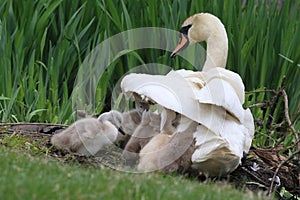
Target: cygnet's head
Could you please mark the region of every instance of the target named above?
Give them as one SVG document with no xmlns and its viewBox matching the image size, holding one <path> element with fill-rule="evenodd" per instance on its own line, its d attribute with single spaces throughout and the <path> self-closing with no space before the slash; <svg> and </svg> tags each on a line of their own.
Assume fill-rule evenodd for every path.
<svg viewBox="0 0 300 200">
<path fill-rule="evenodd" d="M 121 126 L 123 118 L 121 113 L 120 112 L 115 110 L 111 110 L 111 111 L 104 113 L 101 114 L 98 118 L 99 121 L 104 122 L 109 122 L 115 126 L 118 130 L 120 133 L 124 134 L 124 131 L 123 131 Z"/>
<path fill-rule="evenodd" d="M 149 104 L 148 103 L 137 100 L 135 102 L 135 106 L 136 110 L 140 113 L 138 114 L 142 114 L 144 111 L 148 111 L 149 109 Z"/>
</svg>

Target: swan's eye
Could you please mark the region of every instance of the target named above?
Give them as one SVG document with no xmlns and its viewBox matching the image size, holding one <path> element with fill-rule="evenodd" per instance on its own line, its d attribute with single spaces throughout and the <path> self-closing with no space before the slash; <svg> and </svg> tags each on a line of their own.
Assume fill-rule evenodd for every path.
<svg viewBox="0 0 300 200">
<path fill-rule="evenodd" d="M 192 24 L 189 24 L 189 25 L 182 27 L 181 26 L 180 33 L 181 33 L 185 35 L 189 34 L 188 33 L 188 30 L 191 28 Z"/>
</svg>

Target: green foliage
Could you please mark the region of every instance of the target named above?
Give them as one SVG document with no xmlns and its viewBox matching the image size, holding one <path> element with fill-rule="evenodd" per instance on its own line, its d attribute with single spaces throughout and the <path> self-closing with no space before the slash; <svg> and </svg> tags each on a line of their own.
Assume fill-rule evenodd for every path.
<svg viewBox="0 0 300 200">
<path fill-rule="evenodd" d="M 69 123 L 73 121 L 72 115 L 74 111 L 71 99 L 77 73 L 87 55 L 99 44 L 106 39 L 120 32 L 134 28 L 155 26 L 179 30 L 181 23 L 190 15 L 201 12 L 209 12 L 219 17 L 226 27 L 229 39 L 229 55 L 227 68 L 237 72 L 241 75 L 247 90 L 253 90 L 257 88 L 264 88 L 275 89 L 279 87 L 280 81 L 285 74 L 287 78 L 287 91 L 289 98 L 290 111 L 294 125 L 299 129 L 300 67 L 300 48 L 299 1 L 284 1 L 281 7 L 274 1 L 248 1 L 242 6 L 242 0 L 236 1 L 227 0 L 223 1 L 214 0 L 206 1 L 161 1 L 157 0 L 147 1 L 138 1 L 120 0 L 110 1 L 100 0 L 92 1 L 82 0 L 78 1 L 64 0 L 19 1 L 7 0 L 2 0 L 0 6 L 0 121 L 27 121 L 61 123 Z M 144 63 L 159 63 L 171 66 L 175 69 L 184 68 L 192 68 L 186 61 L 179 57 L 174 60 L 169 59 L 169 52 L 165 52 L 155 49 L 144 49 L 124 54 L 114 62 L 109 70 L 101 78 L 96 91 L 96 100 L 97 104 L 93 111 L 99 112 L 110 108 L 111 95 L 115 84 L 129 70 Z M 266 97 L 260 97 L 256 100 L 262 100 Z"/>
<path fill-rule="evenodd" d="M 51 148 L 46 147 L 44 144 L 46 141 L 46 139 L 34 140 L 33 140 L 29 137 L 25 137 L 20 134 L 17 132 L 16 132 L 13 134 L 5 136 L 1 139 L 0 140 L 0 144 L 9 147 L 23 150 L 28 151 L 35 154 L 42 155 L 47 154 Z M 3 134 L 3 136 L 5 131 L 0 134 Z"/>
<path fill-rule="evenodd" d="M 239 191 L 224 183 L 215 184 L 203 183 L 186 179 L 182 177 L 158 174 L 135 174 L 118 172 L 104 167 L 100 169 L 90 168 L 85 168 L 77 164 L 66 165 L 50 159 L 33 157 L 28 154 L 18 152 L 6 147 L 0 146 L 0 169 L 1 173 L 0 182 L 0 199 L 17 199 L 208 199 L 260 199 L 252 193 Z"/>
</svg>

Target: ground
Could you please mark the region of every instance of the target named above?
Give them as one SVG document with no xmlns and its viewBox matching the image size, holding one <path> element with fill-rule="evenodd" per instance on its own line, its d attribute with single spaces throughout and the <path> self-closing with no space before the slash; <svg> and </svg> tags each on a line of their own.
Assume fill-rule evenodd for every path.
<svg viewBox="0 0 300 200">
<path fill-rule="evenodd" d="M 251 148 L 248 154 L 243 161 L 242 165 L 238 167 L 235 171 L 225 177 L 219 178 L 209 178 L 213 181 L 218 181 L 220 180 L 228 182 L 238 188 L 246 188 L 253 191 L 262 191 L 266 193 L 273 191 L 282 199 L 299 199 L 300 193 L 300 187 L 299 160 L 295 159 L 287 158 L 279 154 L 280 148 L 274 149 Z M 90 157 L 74 154 L 59 150 L 52 146 L 50 142 L 50 139 L 53 134 L 60 131 L 66 127 L 62 125 L 48 124 L 2 124 L 0 127 L 0 144 L 3 145 L 26 149 L 31 153 L 42 154 L 46 154 L 63 162 L 71 162 L 75 161 L 85 165 L 91 166 L 97 168 L 104 166 L 102 165 L 118 167 L 118 162 L 114 163 L 115 161 L 119 160 L 120 152 L 113 148 L 104 149 L 100 157 Z M 191 174 L 190 173 L 189 178 L 194 178 L 200 181 L 204 181 L 206 176 Z"/>
</svg>

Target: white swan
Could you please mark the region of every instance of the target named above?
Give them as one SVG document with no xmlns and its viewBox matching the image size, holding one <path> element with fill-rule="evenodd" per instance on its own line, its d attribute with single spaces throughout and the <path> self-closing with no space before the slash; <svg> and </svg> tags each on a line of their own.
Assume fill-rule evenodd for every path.
<svg viewBox="0 0 300 200">
<path fill-rule="evenodd" d="M 61 149 L 65 149 L 74 152 L 86 155 L 94 155 L 102 148 L 107 145 L 111 145 L 117 139 L 118 133 L 118 129 L 121 123 L 122 117 L 121 113 L 113 110 L 109 112 L 101 114 L 98 119 L 90 117 L 81 119 L 75 122 L 66 129 L 59 133 L 52 136 L 51 142 L 56 148 Z"/>
<path fill-rule="evenodd" d="M 192 156 L 193 166 L 198 169 L 211 175 L 218 175 L 230 173 L 237 167 L 240 162 L 244 152 L 248 153 L 254 134 L 254 126 L 252 114 L 249 109 L 244 110 L 242 106 L 244 102 L 244 85 L 239 75 L 231 71 L 225 69 L 228 49 L 228 44 L 226 31 L 220 20 L 216 17 L 207 13 L 200 13 L 192 16 L 185 20 L 180 31 L 181 33 L 181 40 L 171 55 L 173 57 L 190 44 L 197 42 L 206 41 L 207 45 L 207 51 L 206 60 L 202 72 L 197 72 L 185 70 L 172 71 L 166 75 L 129 74 L 122 79 L 121 86 L 123 92 L 129 96 L 134 93 L 139 95 L 145 99 L 156 103 L 166 108 L 174 111 L 200 124 L 194 134 L 196 149 Z"/>
</svg>

